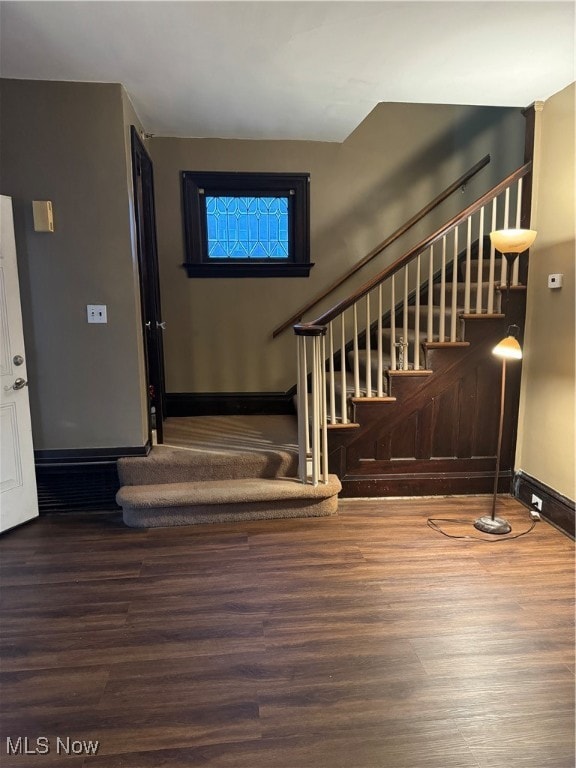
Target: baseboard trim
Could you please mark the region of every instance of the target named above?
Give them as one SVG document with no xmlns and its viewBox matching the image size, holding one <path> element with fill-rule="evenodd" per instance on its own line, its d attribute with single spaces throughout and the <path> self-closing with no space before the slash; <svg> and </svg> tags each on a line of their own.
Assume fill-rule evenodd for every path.
<svg viewBox="0 0 576 768">
<path fill-rule="evenodd" d="M 61 466 L 66 465 L 73 466 L 96 463 L 115 463 L 119 458 L 127 456 L 147 456 L 150 450 L 150 446 L 149 443 L 143 446 L 100 448 L 35 450 L 34 455 L 36 467 L 56 464 Z"/>
<path fill-rule="evenodd" d="M 465 495 L 488 494 L 493 493 L 494 481 L 494 474 L 484 472 L 430 472 L 423 474 L 386 474 L 370 476 L 344 475 L 341 479 L 342 487 L 341 498 L 403 496 Z M 501 472 L 499 477 L 498 492 L 503 494 L 510 493 L 512 473 L 508 470 Z"/>
<path fill-rule="evenodd" d="M 117 460 L 124 456 L 146 456 L 150 449 L 150 445 L 127 447 L 48 450 L 35 450 L 36 481 L 38 493 L 39 511 L 41 515 L 54 513 L 115 511 L 120 509 L 114 500 L 119 487 L 119 481 L 117 471 Z"/>
<path fill-rule="evenodd" d="M 513 484 L 513 496 L 530 508 L 532 493 L 542 499 L 542 516 L 556 527 L 573 539 L 575 538 L 575 515 L 576 506 L 574 501 L 564 496 L 535 478 L 520 470 L 515 473 Z"/>
<path fill-rule="evenodd" d="M 166 400 L 167 416 L 172 417 L 218 415 L 277 415 L 292 414 L 296 411 L 290 393 L 278 392 L 254 392 L 250 393 L 240 392 L 229 393 L 166 393 Z"/>
</svg>

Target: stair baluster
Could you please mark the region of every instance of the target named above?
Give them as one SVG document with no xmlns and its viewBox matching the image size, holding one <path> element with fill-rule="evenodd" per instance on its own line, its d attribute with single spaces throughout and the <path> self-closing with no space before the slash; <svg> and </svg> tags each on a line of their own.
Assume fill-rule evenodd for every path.
<svg viewBox="0 0 576 768">
<path fill-rule="evenodd" d="M 365 339 L 366 361 L 365 371 L 366 393 L 366 397 L 372 397 L 371 354 L 371 337 L 370 333 L 371 325 L 370 300 L 370 293 L 366 293 L 366 324 Z"/>
<path fill-rule="evenodd" d="M 382 284 L 378 285 L 378 311 L 377 334 L 377 397 L 383 397 L 383 341 L 382 337 L 383 329 L 383 307 Z"/>
<path fill-rule="evenodd" d="M 408 370 L 409 366 L 409 358 L 407 345 L 408 333 L 408 294 L 409 296 L 408 285 L 409 278 L 408 269 L 408 264 L 404 268 L 404 284 L 403 307 L 403 339 L 406 344 L 405 353 L 403 359 L 402 365 L 400 366 L 402 370 Z"/>
<path fill-rule="evenodd" d="M 419 254 L 416 260 L 416 274 L 415 281 L 416 285 L 415 326 L 414 361 L 414 370 L 420 370 L 420 289 L 421 281 L 420 277 L 421 273 L 421 258 Z"/>
<path fill-rule="evenodd" d="M 476 313 L 481 315 L 483 306 L 483 286 L 484 282 L 483 277 L 483 263 L 484 241 L 484 206 L 482 206 L 479 213 L 478 242 L 478 256 L 477 279 L 477 283 L 478 289 L 476 299 Z"/>
<path fill-rule="evenodd" d="M 494 312 L 494 297 L 495 275 L 495 248 L 491 243 L 490 254 L 489 277 L 488 296 L 487 313 L 490 314 Z M 495 230 L 497 226 L 497 198 L 495 197 L 493 201 L 492 208 L 491 231 Z"/>
<path fill-rule="evenodd" d="M 320 380 L 321 408 L 320 413 L 321 441 L 321 480 L 326 485 L 329 481 L 328 456 L 327 408 L 326 397 L 327 388 L 326 385 L 326 371 L 325 367 L 326 353 L 326 340 L 325 335 L 320 337 L 320 346 L 318 363 Z"/>
<path fill-rule="evenodd" d="M 336 424 L 336 408 L 335 385 L 334 358 L 333 324 L 331 321 L 328 326 L 329 332 L 329 381 L 330 403 L 330 424 Z"/>
<path fill-rule="evenodd" d="M 509 227 L 510 193 L 510 188 L 507 188 L 505 192 L 503 228 L 506 229 Z M 501 259 L 501 268 L 500 285 L 505 287 L 507 280 L 507 263 L 506 259 Z"/>
<path fill-rule="evenodd" d="M 469 216 L 467 222 L 466 258 L 465 263 L 465 286 L 464 309 L 465 314 L 470 314 L 471 296 L 471 260 L 472 238 L 472 216 Z M 480 292 L 480 287 L 477 283 L 477 288 Z"/>
<path fill-rule="evenodd" d="M 396 304 L 395 293 L 395 276 L 394 273 L 391 277 L 391 308 L 390 313 L 391 327 L 390 342 L 391 370 L 393 371 L 397 370 L 396 349 L 396 332 L 395 309 Z"/>
<path fill-rule="evenodd" d="M 523 180 L 522 178 L 518 180 L 517 195 L 517 205 L 515 226 L 517 229 L 521 228 L 521 218 L 522 198 Z M 519 282 L 519 264 L 520 260 L 518 257 L 514 262 L 513 268 L 512 283 L 513 286 L 517 286 Z"/>
<path fill-rule="evenodd" d="M 299 456 L 298 474 L 302 483 L 307 483 L 307 462 L 309 435 L 308 416 L 307 374 L 306 355 L 306 336 L 297 336 L 297 370 L 298 380 L 297 387 L 298 409 L 298 434 Z"/>
<path fill-rule="evenodd" d="M 346 360 L 345 355 L 346 343 L 345 320 L 345 313 L 341 313 L 341 318 L 341 398 L 341 416 L 343 425 L 348 423 L 347 408 L 347 393 L 346 370 Z"/>
<path fill-rule="evenodd" d="M 445 326 L 446 320 L 446 275 L 447 253 L 447 237 L 445 234 L 442 240 L 442 256 L 441 277 L 440 300 L 439 334 L 439 341 L 443 343 L 446 339 L 446 330 Z"/>
<path fill-rule="evenodd" d="M 457 338 L 457 297 L 458 269 L 458 255 L 459 229 L 457 225 L 454 230 L 454 242 L 453 263 L 452 286 L 451 315 L 450 338 L 450 342 L 455 342 Z"/>
<path fill-rule="evenodd" d="M 354 395 L 357 399 L 361 395 L 360 388 L 359 363 L 358 323 L 358 314 L 357 309 L 358 305 L 356 302 L 353 306 L 353 360 L 354 382 Z"/>
<path fill-rule="evenodd" d="M 427 341 L 432 342 L 434 337 L 433 334 L 433 294 L 434 272 L 434 250 L 432 244 L 429 251 L 429 263 L 428 286 L 428 302 L 427 325 Z"/>
</svg>

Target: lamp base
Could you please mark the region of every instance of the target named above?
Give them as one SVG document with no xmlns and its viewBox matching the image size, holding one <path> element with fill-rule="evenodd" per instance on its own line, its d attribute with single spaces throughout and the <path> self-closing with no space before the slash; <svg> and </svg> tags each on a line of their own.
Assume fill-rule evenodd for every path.
<svg viewBox="0 0 576 768">
<path fill-rule="evenodd" d="M 483 532 L 493 534 L 508 534 L 511 530 L 511 526 L 504 518 L 484 516 L 475 521 L 474 526 L 477 529 Z"/>
</svg>

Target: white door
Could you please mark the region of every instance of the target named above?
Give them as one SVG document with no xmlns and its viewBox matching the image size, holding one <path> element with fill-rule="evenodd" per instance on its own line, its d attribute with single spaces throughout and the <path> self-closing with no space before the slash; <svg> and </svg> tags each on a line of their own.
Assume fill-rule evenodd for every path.
<svg viewBox="0 0 576 768">
<path fill-rule="evenodd" d="M 0 195 L 0 404 L 0 533 L 38 515 L 38 507 L 28 390 L 22 323 L 11 198 Z"/>
</svg>

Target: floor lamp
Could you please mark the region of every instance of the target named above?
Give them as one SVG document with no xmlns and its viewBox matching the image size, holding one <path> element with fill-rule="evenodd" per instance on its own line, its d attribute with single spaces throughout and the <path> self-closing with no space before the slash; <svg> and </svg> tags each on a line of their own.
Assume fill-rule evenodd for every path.
<svg viewBox="0 0 576 768">
<path fill-rule="evenodd" d="M 506 337 L 499 342 L 492 350 L 493 354 L 502 359 L 501 379 L 501 388 L 498 437 L 494 487 L 493 492 L 491 516 L 483 516 L 474 522 L 474 527 L 483 532 L 494 534 L 505 534 L 511 532 L 511 526 L 504 518 L 496 517 L 496 509 L 501 453 L 506 386 L 506 365 L 509 360 L 518 360 L 522 358 L 522 351 L 518 341 L 519 327 L 511 324 L 508 329 Z"/>
<path fill-rule="evenodd" d="M 511 527 L 507 520 L 496 516 L 496 507 L 501 455 L 506 385 L 506 366 L 508 360 L 518 360 L 522 358 L 522 351 L 518 340 L 519 330 L 518 325 L 509 325 L 506 337 L 495 346 L 491 352 L 502 359 L 500 405 L 496 463 L 491 515 L 479 518 L 474 524 L 475 528 L 486 533 L 497 534 L 505 534 L 511 532 Z M 490 232 L 491 244 L 505 257 L 507 262 L 506 283 L 506 300 L 504 312 L 507 313 L 513 264 L 519 253 L 526 251 L 533 243 L 537 234 L 535 230 L 519 229 L 506 229 Z"/>
</svg>

